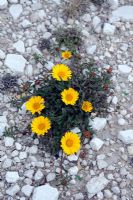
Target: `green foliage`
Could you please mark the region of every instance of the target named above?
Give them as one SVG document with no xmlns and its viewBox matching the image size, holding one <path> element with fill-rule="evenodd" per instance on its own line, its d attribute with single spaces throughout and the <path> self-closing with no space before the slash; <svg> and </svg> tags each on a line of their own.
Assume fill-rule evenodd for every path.
<svg viewBox="0 0 133 200">
<path fill-rule="evenodd" d="M 80 30 L 81 29 L 79 29 L 76 27 L 69 28 L 59 27 L 58 29 L 53 32 L 53 36 L 55 37 L 59 47 L 65 46 L 66 47 L 71 51 L 73 52 L 77 52 L 75 51 L 81 46 L 82 42 L 82 34 Z"/>
</svg>

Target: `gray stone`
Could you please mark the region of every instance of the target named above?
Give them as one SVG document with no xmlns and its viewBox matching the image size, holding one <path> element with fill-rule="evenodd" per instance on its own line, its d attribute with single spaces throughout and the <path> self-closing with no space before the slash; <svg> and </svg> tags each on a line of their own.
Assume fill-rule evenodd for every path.
<svg viewBox="0 0 133 200">
<path fill-rule="evenodd" d="M 75 155 L 71 155 L 67 157 L 69 161 L 77 161 L 78 160 L 78 156 L 74 154 Z"/>
<path fill-rule="evenodd" d="M 104 25 L 103 32 L 104 34 L 109 35 L 114 35 L 115 30 L 115 26 L 108 23 L 105 23 Z"/>
<path fill-rule="evenodd" d="M 126 74 L 131 72 L 132 68 L 125 64 L 123 65 L 118 65 L 118 70 L 122 73 Z"/>
<path fill-rule="evenodd" d="M 22 55 L 12 54 L 7 54 L 5 61 L 5 65 L 10 68 L 13 72 L 17 72 L 24 73 L 24 69 L 26 64 L 26 60 L 25 59 Z"/>
<path fill-rule="evenodd" d="M 30 185 L 26 185 L 24 186 L 23 186 L 21 190 L 24 195 L 25 193 L 25 196 L 30 197 L 34 187 Z"/>
<path fill-rule="evenodd" d="M 4 137 L 4 142 L 6 147 L 12 147 L 14 143 L 14 139 L 10 137 Z"/>
<path fill-rule="evenodd" d="M 12 171 L 8 171 L 6 174 L 6 181 L 9 183 L 15 183 L 19 180 L 19 176 L 18 172 Z"/>
<path fill-rule="evenodd" d="M 104 142 L 100 139 L 95 137 L 96 138 L 94 138 L 90 141 L 90 145 L 92 149 L 97 151 L 103 146 Z"/>
<path fill-rule="evenodd" d="M 35 189 L 33 193 L 33 195 L 32 200 L 41 200 L 43 196 L 43 199 L 50 200 L 58 200 L 59 196 L 59 193 L 57 189 L 52 187 L 48 184 L 47 184 L 40 186 L 36 188 Z"/>
<path fill-rule="evenodd" d="M 0 0 L 0 10 L 6 9 L 8 5 L 8 4 L 7 0 Z"/>
<path fill-rule="evenodd" d="M 8 158 L 6 159 L 5 160 L 3 163 L 2 167 L 5 169 L 10 168 L 12 164 L 12 160 Z"/>
<path fill-rule="evenodd" d="M 90 180 L 87 184 L 86 187 L 88 194 L 88 198 L 91 198 L 106 187 L 109 182 L 104 176 L 99 175 L 98 177 L 95 177 Z"/>
<path fill-rule="evenodd" d="M 46 32 L 43 36 L 44 39 L 51 39 L 49 38 L 53 35 L 49 32 Z"/>
<path fill-rule="evenodd" d="M 83 21 L 88 22 L 92 21 L 91 20 L 91 18 L 90 14 L 86 13 L 88 14 L 84 14 L 82 17 Z"/>
<path fill-rule="evenodd" d="M 20 4 L 16 4 L 12 5 L 9 9 L 9 11 L 14 20 L 17 20 L 20 16 L 23 11 L 22 5 Z"/>
<path fill-rule="evenodd" d="M 128 5 L 126 6 L 122 6 L 120 7 L 116 10 L 112 12 L 112 15 L 110 19 L 111 22 L 120 21 L 120 20 L 125 22 L 126 21 L 133 22 L 133 6 Z"/>
<path fill-rule="evenodd" d="M 0 48 L 0 58 L 1 60 L 5 59 L 6 55 Z"/>
<path fill-rule="evenodd" d="M 107 0 L 109 4 L 112 9 L 116 9 L 117 8 L 119 4 L 118 0 Z"/>
<path fill-rule="evenodd" d="M 98 160 L 97 163 L 99 169 L 103 169 L 107 167 L 108 165 L 108 163 L 106 161 L 102 160 Z"/>
<path fill-rule="evenodd" d="M 129 155 L 133 155 L 133 145 L 129 146 L 127 148 Z"/>
<path fill-rule="evenodd" d="M 20 189 L 19 185 L 15 184 L 15 185 L 6 190 L 6 194 L 7 194 L 12 197 L 14 197 L 20 190 Z"/>
<path fill-rule="evenodd" d="M 105 128 L 107 121 L 105 118 L 101 118 L 98 117 L 94 118 L 94 119 L 90 121 L 90 124 L 94 130 L 99 131 L 103 130 Z"/>
<path fill-rule="evenodd" d="M 25 27 L 25 29 L 30 27 L 32 25 L 30 21 L 26 19 L 24 19 L 21 24 L 24 29 Z"/>
<path fill-rule="evenodd" d="M 25 152 L 20 152 L 19 157 L 20 160 L 26 159 L 27 157 L 27 152 L 23 151 Z"/>
<path fill-rule="evenodd" d="M 35 173 L 34 180 L 37 181 L 41 180 L 44 176 L 41 170 L 39 170 Z"/>
<path fill-rule="evenodd" d="M 0 116 L 0 136 L 3 136 L 5 129 L 6 128 L 8 128 L 7 120 L 6 116 Z"/>
<path fill-rule="evenodd" d="M 13 44 L 13 46 L 16 50 L 17 52 L 24 53 L 25 51 L 24 42 L 20 40 L 19 41 Z"/>
<path fill-rule="evenodd" d="M 120 139 L 123 143 L 128 144 L 133 144 L 133 129 L 129 129 L 129 130 L 120 131 L 118 135 L 118 139 Z"/>
<path fill-rule="evenodd" d="M 89 46 L 86 50 L 87 54 L 93 55 L 96 50 L 97 46 L 96 48 L 96 45 L 91 45 L 93 46 Z"/>
<path fill-rule="evenodd" d="M 97 16 L 96 15 L 93 19 L 92 23 L 93 25 L 94 30 L 96 33 L 100 33 L 101 31 L 101 19 Z"/>
<path fill-rule="evenodd" d="M 78 167 L 76 166 L 72 166 L 74 167 L 71 167 L 68 171 L 70 175 L 77 175 L 78 171 Z"/>
<path fill-rule="evenodd" d="M 54 180 L 56 176 L 55 173 L 49 173 L 46 177 L 47 182 L 53 181 Z"/>
</svg>

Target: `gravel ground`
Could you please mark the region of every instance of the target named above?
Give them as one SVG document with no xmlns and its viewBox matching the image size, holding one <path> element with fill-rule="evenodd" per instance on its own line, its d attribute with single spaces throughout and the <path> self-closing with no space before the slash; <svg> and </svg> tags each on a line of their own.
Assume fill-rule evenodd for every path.
<svg viewBox="0 0 133 200">
<path fill-rule="evenodd" d="M 62 12 L 60 0 L 51 0 L 47 1 L 43 0 L 6 0 L 0 0 L 0 78 L 7 73 L 19 75 L 19 84 L 31 80 L 42 72 L 42 66 L 34 62 L 32 54 L 40 51 L 37 49 L 38 41 L 42 37 L 47 39 L 51 39 L 51 33 L 58 25 L 71 26 L 75 24 L 82 29 L 84 45 L 84 49 L 81 49 L 82 54 L 87 54 L 89 58 L 94 58 L 100 65 L 105 67 L 112 66 L 113 72 L 114 96 L 108 98 L 108 102 L 112 102 L 109 108 L 109 115 L 105 118 L 95 118 L 92 124 L 97 133 L 90 143 L 86 139 L 80 151 L 77 155 L 67 156 L 60 157 L 56 159 L 43 150 L 37 139 L 34 139 L 29 135 L 23 133 L 27 124 L 28 117 L 23 106 L 19 113 L 16 108 L 11 105 L 10 100 L 17 94 L 1 90 L 0 95 L 0 198 L 2 200 L 80 200 L 98 200 L 102 199 L 107 200 L 133 200 L 133 99 L 133 4 L 132 0 L 119 0 L 119 6 L 117 0 L 112 0 L 109 6 L 98 7 L 88 3 L 87 13 L 83 14 L 75 19 L 66 19 Z M 12 136 L 3 135 L 3 131 L 6 126 L 12 126 L 17 124 L 19 131 Z M 45 57 L 49 62 L 49 67 L 56 61 L 45 51 Z M 67 178 L 61 178 L 61 162 L 63 162 L 63 166 L 62 171 L 64 177 L 67 172 Z"/>
</svg>

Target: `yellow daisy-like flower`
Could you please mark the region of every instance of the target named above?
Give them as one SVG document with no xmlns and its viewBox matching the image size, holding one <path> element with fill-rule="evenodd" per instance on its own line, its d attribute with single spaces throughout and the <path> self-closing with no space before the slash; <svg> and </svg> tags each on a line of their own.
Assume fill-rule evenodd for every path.
<svg viewBox="0 0 133 200">
<path fill-rule="evenodd" d="M 62 54 L 62 58 L 65 59 L 70 59 L 72 57 L 72 53 L 69 51 L 63 51 Z"/>
<path fill-rule="evenodd" d="M 68 155 L 70 155 L 78 152 L 80 148 L 80 137 L 76 134 L 72 132 L 66 132 L 65 134 L 61 139 L 61 146 L 65 154 L 66 153 Z"/>
<path fill-rule="evenodd" d="M 86 112 L 91 112 L 93 110 L 93 106 L 91 102 L 87 101 L 84 101 L 82 104 L 82 110 Z"/>
<path fill-rule="evenodd" d="M 32 114 L 39 113 L 40 115 L 41 111 L 45 108 L 44 102 L 45 102 L 43 98 L 40 96 L 34 96 L 30 98 L 26 103 L 26 110 L 29 110 Z"/>
<path fill-rule="evenodd" d="M 49 118 L 41 116 L 37 117 L 33 119 L 31 124 L 32 132 L 36 133 L 38 135 L 43 135 L 47 133 L 51 127 L 51 120 L 50 122 Z"/>
<path fill-rule="evenodd" d="M 79 99 L 79 93 L 75 90 L 72 88 L 68 88 L 70 89 L 64 89 L 61 93 L 61 97 L 63 102 L 67 105 L 75 105 L 77 100 Z"/>
<path fill-rule="evenodd" d="M 55 65 L 52 69 L 52 77 L 55 79 L 59 81 L 69 81 L 67 80 L 71 79 L 72 73 L 71 69 L 66 65 L 62 64 L 59 64 Z"/>
</svg>

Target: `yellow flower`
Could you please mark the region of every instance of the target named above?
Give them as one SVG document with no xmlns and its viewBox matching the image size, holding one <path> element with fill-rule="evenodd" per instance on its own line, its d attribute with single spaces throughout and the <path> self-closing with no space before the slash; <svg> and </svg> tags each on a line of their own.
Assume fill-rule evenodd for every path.
<svg viewBox="0 0 133 200">
<path fill-rule="evenodd" d="M 43 98 L 40 96 L 34 96 L 30 98 L 26 103 L 26 110 L 29 110 L 32 114 L 39 113 L 40 115 L 41 111 L 45 108 L 44 102 L 45 102 Z"/>
<path fill-rule="evenodd" d="M 62 58 L 65 59 L 70 59 L 72 57 L 72 53 L 69 51 L 63 51 L 62 54 Z"/>
<path fill-rule="evenodd" d="M 91 102 L 87 101 L 84 101 L 82 105 L 82 110 L 86 112 L 91 112 L 93 110 L 93 106 Z"/>
<path fill-rule="evenodd" d="M 31 124 L 32 132 L 36 133 L 38 135 L 43 135 L 48 132 L 51 127 L 51 121 L 46 117 L 41 116 L 37 117 L 33 119 Z"/>
<path fill-rule="evenodd" d="M 80 148 L 80 139 L 78 135 L 72 132 L 66 132 L 65 134 L 61 139 L 61 146 L 64 152 L 68 155 L 70 155 L 78 152 Z"/>
<path fill-rule="evenodd" d="M 59 64 L 55 65 L 52 69 L 52 77 L 57 80 L 60 81 L 69 81 L 67 80 L 71 79 L 72 73 L 71 69 L 67 66 L 63 64 Z"/>
<path fill-rule="evenodd" d="M 67 105 L 75 105 L 77 100 L 79 99 L 79 93 L 75 90 L 72 88 L 68 88 L 70 89 L 64 89 L 61 93 L 62 101 Z"/>
</svg>

